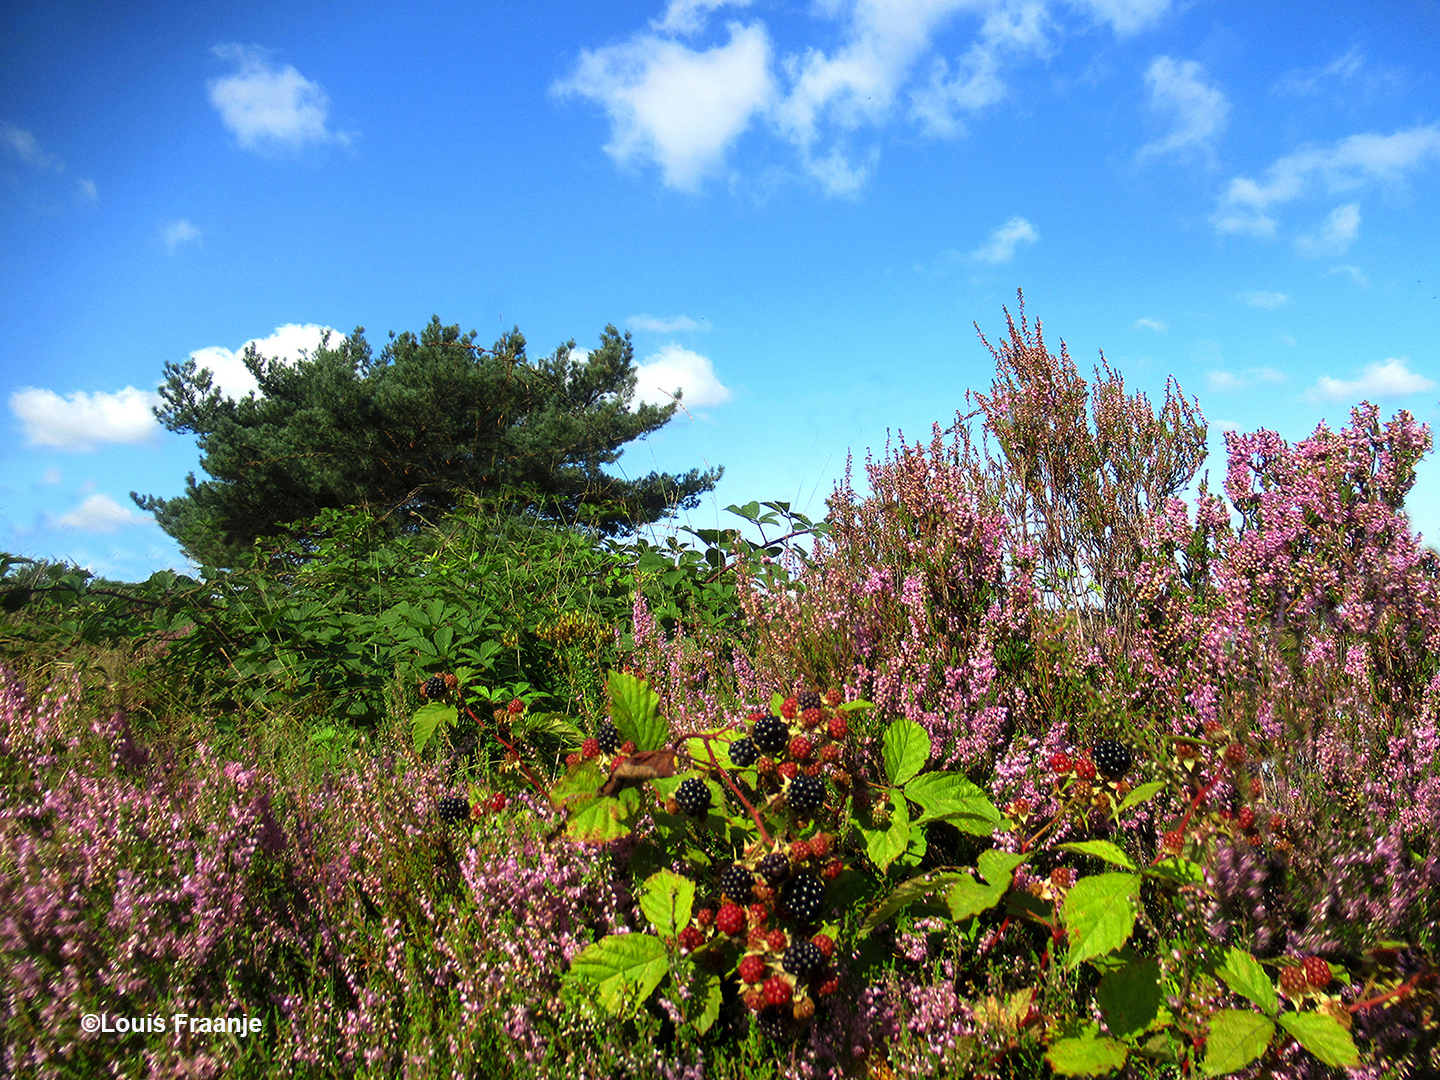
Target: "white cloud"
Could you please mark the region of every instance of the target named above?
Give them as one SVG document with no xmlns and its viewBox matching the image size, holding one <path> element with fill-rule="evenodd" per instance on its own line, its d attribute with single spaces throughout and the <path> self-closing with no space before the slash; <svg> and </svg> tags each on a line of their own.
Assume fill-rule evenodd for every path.
<svg viewBox="0 0 1440 1080">
<path fill-rule="evenodd" d="M 41 170 L 59 172 L 65 169 L 64 163 L 59 157 L 44 150 L 31 132 L 9 124 L 2 124 L 0 128 L 0 145 L 4 145 L 8 150 L 26 164 Z"/>
<path fill-rule="evenodd" d="M 1123 37 L 1139 32 L 1155 22 L 1169 10 L 1169 0 L 1070 0 L 1074 6 L 1090 10 L 1099 20 L 1109 23 L 1116 34 Z"/>
<path fill-rule="evenodd" d="M 258 384 L 244 364 L 243 357 L 249 346 L 254 345 L 261 356 L 280 359 L 292 364 L 305 355 L 315 351 L 326 334 L 336 334 L 331 328 L 316 324 L 287 324 L 279 327 L 267 338 L 249 340 L 233 351 L 219 346 L 212 346 L 193 351 L 190 355 L 200 370 L 207 369 L 212 372 L 212 385 L 228 397 L 238 399 L 258 390 Z"/>
<path fill-rule="evenodd" d="M 688 34 L 696 33 L 703 29 L 711 12 L 727 5 L 746 8 L 751 0 L 671 0 L 662 19 L 650 21 L 652 28 L 658 32 L 665 33 Z"/>
<path fill-rule="evenodd" d="M 98 189 L 95 180 L 80 178 L 76 180 L 77 196 L 81 201 L 87 203 L 96 201 L 98 196 Z"/>
<path fill-rule="evenodd" d="M 296 149 L 309 143 L 348 142 L 348 135 L 332 132 L 327 126 L 329 105 L 328 96 L 318 84 L 305 78 L 291 65 L 280 67 L 271 63 L 263 50 L 234 44 L 215 46 L 214 55 L 238 65 L 237 73 L 208 82 L 209 102 L 219 112 L 224 126 L 234 133 L 241 148 L 261 150 L 276 147 Z"/>
<path fill-rule="evenodd" d="M 1168 325 L 1162 320 L 1145 317 L 1137 320 L 1133 325 L 1134 329 L 1148 328 L 1158 333 L 1166 333 L 1168 330 Z"/>
<path fill-rule="evenodd" d="M 53 520 L 58 525 L 86 532 L 101 533 L 113 533 L 124 527 L 152 523 L 152 519 L 120 504 L 104 494 L 98 493 L 90 496 L 78 506 Z"/>
<path fill-rule="evenodd" d="M 1362 288 L 1370 288 L 1369 278 L 1359 267 L 1351 265 L 1338 265 L 1330 268 L 1326 274 L 1346 274 L 1358 286 Z"/>
<path fill-rule="evenodd" d="M 201 230 L 195 226 L 187 219 L 177 219 L 161 226 L 159 230 L 160 241 L 170 253 L 174 253 L 184 244 L 193 243 L 200 244 L 203 235 Z"/>
<path fill-rule="evenodd" d="M 1287 303 L 1289 298 L 1287 294 L 1277 292 L 1256 290 L 1238 294 L 1237 298 L 1249 306 L 1269 310 L 1273 310 Z"/>
<path fill-rule="evenodd" d="M 1214 141 L 1224 129 L 1230 106 L 1224 94 L 1204 81 L 1204 69 L 1196 61 L 1177 62 L 1168 56 L 1161 56 L 1152 62 L 1146 73 L 1150 109 L 1170 119 L 1171 129 L 1167 135 L 1142 147 L 1137 153 L 1137 161 L 1171 153 L 1183 153 L 1194 150 L 1211 155 Z"/>
<path fill-rule="evenodd" d="M 1350 202 L 1334 209 L 1328 216 L 1317 233 L 1298 237 L 1294 243 L 1298 254 L 1309 257 L 1338 256 L 1344 254 L 1358 237 L 1361 216 L 1358 202 Z"/>
<path fill-rule="evenodd" d="M 626 319 L 626 325 L 639 331 L 667 333 L 710 329 L 707 323 L 698 322 L 684 314 L 668 319 L 647 314 L 639 314 Z"/>
<path fill-rule="evenodd" d="M 1287 382 L 1287 378 L 1284 374 L 1270 367 L 1248 368 L 1239 374 L 1223 371 L 1211 371 L 1206 374 L 1207 387 L 1214 391 L 1230 391 L 1248 388 L 1261 383 L 1276 384 Z"/>
<path fill-rule="evenodd" d="M 1024 217 L 1016 216 L 992 232 L 988 242 L 969 254 L 976 261 L 995 263 L 1009 262 L 1013 258 L 1017 244 L 1022 242 L 1033 243 L 1039 239 L 1039 233 Z"/>
<path fill-rule="evenodd" d="M 605 150 L 621 165 L 631 165 L 644 158 L 658 162 L 667 185 L 692 191 L 721 164 L 727 148 L 748 128 L 756 114 L 766 108 L 775 90 L 770 71 L 770 42 L 763 26 L 731 23 L 729 43 L 702 51 L 652 35 L 640 35 L 626 43 L 583 52 L 573 75 L 552 85 L 552 94 L 584 96 L 602 105 L 610 117 L 612 133 Z"/>
<path fill-rule="evenodd" d="M 151 410 L 162 402 L 158 394 L 128 386 L 119 392 L 75 392 L 64 398 L 50 390 L 26 387 L 12 393 L 9 400 L 11 412 L 23 423 L 28 444 L 80 451 L 91 451 L 100 443 L 141 443 L 158 435 L 160 428 Z"/>
<path fill-rule="evenodd" d="M 1316 385 L 1306 392 L 1306 397 L 1313 401 L 1353 402 L 1362 399 L 1394 397 L 1431 390 L 1436 386 L 1435 381 L 1407 369 L 1408 357 L 1386 359 L 1383 363 L 1373 363 L 1366 366 L 1360 378 L 1353 380 L 1341 380 L 1328 376 L 1320 377 Z"/>
<path fill-rule="evenodd" d="M 1309 69 L 1295 69 L 1285 75 L 1275 88 L 1275 92 L 1298 96 L 1309 96 L 1319 92 L 1322 83 L 1332 79 L 1348 80 L 1360 71 L 1364 64 L 1364 57 L 1358 47 L 1353 47 L 1337 59 L 1324 67 Z"/>
<path fill-rule="evenodd" d="M 1279 223 L 1271 212 L 1277 206 L 1301 198 L 1317 187 L 1329 193 L 1353 190 L 1372 182 L 1395 186 L 1432 159 L 1440 158 L 1440 127 L 1434 124 L 1385 135 L 1369 133 L 1348 136 L 1327 147 L 1306 147 L 1277 160 L 1266 171 L 1263 181 L 1241 176 L 1233 178 L 1221 198 L 1212 220 L 1219 231 L 1274 236 Z"/>
<path fill-rule="evenodd" d="M 731 392 L 720 383 L 708 358 L 672 343 L 666 346 L 637 366 L 636 402 L 659 405 L 668 404 L 677 388 L 683 390 L 683 405 L 701 408 L 721 404 L 731 399 Z"/>
</svg>

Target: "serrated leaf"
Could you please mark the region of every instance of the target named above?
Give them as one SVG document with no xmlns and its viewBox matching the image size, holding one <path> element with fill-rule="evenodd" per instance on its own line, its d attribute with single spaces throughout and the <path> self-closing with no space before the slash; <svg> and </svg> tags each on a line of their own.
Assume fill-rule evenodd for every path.
<svg viewBox="0 0 1440 1080">
<path fill-rule="evenodd" d="M 1066 1076 L 1091 1076 L 1107 1074 L 1124 1066 L 1129 1050 L 1121 1043 L 1111 1038 L 1081 1037 L 1062 1039 L 1055 1042 L 1045 1056 L 1056 1074 Z"/>
<path fill-rule="evenodd" d="M 916 776 L 905 785 L 904 796 L 918 804 L 923 812 L 913 823 L 920 825 L 936 820 L 948 821 L 964 831 L 979 835 L 990 835 L 1002 820 L 1002 815 L 982 790 L 962 774 L 950 772 L 934 772 Z"/>
<path fill-rule="evenodd" d="M 1350 1067 L 1359 1064 L 1358 1050 L 1350 1033 L 1333 1017 L 1317 1012 L 1284 1013 L 1278 1018 L 1281 1026 L 1303 1047 L 1322 1062 L 1333 1067 Z"/>
<path fill-rule="evenodd" d="M 440 728 L 454 721 L 456 714 L 455 706 L 435 703 L 422 706 L 412 717 L 411 723 L 414 746 L 418 752 L 422 752 Z"/>
<path fill-rule="evenodd" d="M 646 879 L 640 898 L 641 909 L 662 938 L 674 938 L 690 921 L 695 891 L 695 884 L 687 878 L 666 869 L 657 872 Z"/>
<path fill-rule="evenodd" d="M 887 728 L 883 737 L 883 757 L 887 779 L 891 785 L 899 786 L 914 777 L 928 760 L 931 748 L 930 738 L 924 728 L 913 721 L 904 718 L 893 721 Z"/>
<path fill-rule="evenodd" d="M 550 790 L 550 799 L 553 805 L 562 809 L 576 801 L 597 795 L 606 778 L 598 759 L 591 759 L 580 763 L 572 770 L 557 780 Z"/>
<path fill-rule="evenodd" d="M 903 798 L 896 798 L 892 804 L 890 824 L 885 828 L 861 830 L 866 842 L 867 854 L 883 874 L 895 859 L 905 852 L 910 843 L 910 825 L 908 811 Z"/>
<path fill-rule="evenodd" d="M 710 1029 L 718 1018 L 722 1003 L 721 981 L 717 975 L 706 973 L 700 977 L 697 992 L 692 999 L 698 997 L 702 1003 L 700 1012 L 692 1021 L 697 1033 L 703 1035 Z"/>
<path fill-rule="evenodd" d="M 1274 1033 L 1275 1025 L 1262 1014 L 1249 1011 L 1219 1010 L 1210 1016 L 1203 1069 L 1206 1075 L 1218 1076 L 1239 1070 L 1254 1061 L 1265 1051 Z"/>
<path fill-rule="evenodd" d="M 873 908 L 863 921 L 858 934 L 861 939 L 868 936 L 876 927 L 885 922 L 910 904 L 934 893 L 965 876 L 959 873 L 934 871 L 911 879 L 899 885 L 881 902 Z"/>
<path fill-rule="evenodd" d="M 609 935 L 589 946 L 573 959 L 570 970 L 572 976 L 593 987 L 602 1006 L 613 1015 L 627 1015 L 635 1011 L 659 985 L 668 971 L 668 959 L 665 947 L 656 937 L 633 933 L 621 935 Z"/>
<path fill-rule="evenodd" d="M 620 734 L 622 741 L 629 740 L 634 742 L 638 753 L 658 749 L 668 740 L 668 724 L 659 715 L 659 697 L 645 681 L 629 673 L 611 670 L 609 677 L 609 687 L 612 720 Z"/>
<path fill-rule="evenodd" d="M 1108 973 L 1102 978 L 1096 991 L 1096 999 L 1111 1033 L 1120 1037 L 1135 1038 L 1149 1028 L 1159 1015 L 1162 999 L 1158 960 L 1148 959 L 1133 963 Z"/>
<path fill-rule="evenodd" d="M 581 802 L 572 813 L 566 825 L 567 834 L 579 842 L 598 844 L 623 837 L 631 833 L 631 824 L 637 815 L 639 804 L 639 793 L 636 788 L 623 789 L 616 797 L 596 797 L 590 802 Z"/>
<path fill-rule="evenodd" d="M 1153 781 L 1141 785 L 1131 790 L 1120 803 L 1116 811 L 1117 815 L 1122 813 L 1131 808 L 1147 801 L 1164 789 L 1164 782 Z"/>
<path fill-rule="evenodd" d="M 1113 843 L 1105 840 L 1088 840 L 1058 844 L 1057 846 L 1062 850 L 1093 856 L 1109 863 L 1131 870 L 1135 870 L 1135 865 L 1122 849 Z"/>
<path fill-rule="evenodd" d="M 873 708 L 873 703 L 862 699 L 858 699 L 844 703 L 838 707 L 838 711 L 845 712 L 863 708 Z"/>
<path fill-rule="evenodd" d="M 1269 1015 L 1274 1016 L 1278 1008 L 1278 1001 L 1275 989 L 1267 972 L 1253 956 L 1244 950 L 1233 947 L 1227 953 L 1224 964 L 1215 971 L 1233 991 L 1248 999 Z"/>
<path fill-rule="evenodd" d="M 1162 877 L 1181 885 L 1198 884 L 1204 880 L 1203 870 L 1196 862 L 1176 856 L 1172 856 L 1161 860 L 1150 867 L 1148 872 L 1155 876 Z"/>
<path fill-rule="evenodd" d="M 1012 884 L 1014 869 L 1029 857 L 1025 855 L 991 850 L 981 853 L 978 861 L 978 870 L 985 880 L 984 884 L 967 875 L 962 876 L 950 889 L 945 898 L 953 920 L 959 921 L 989 909 L 1002 899 Z"/>
<path fill-rule="evenodd" d="M 1062 912 L 1064 921 L 1069 931 L 1070 947 L 1066 962 L 1067 967 L 1073 968 L 1086 959 L 1105 954 L 1123 945 L 1133 930 L 1136 914 L 1135 900 L 1138 895 L 1141 878 L 1134 874 L 1108 873 L 1083 878 L 1067 893 Z"/>
<path fill-rule="evenodd" d="M 774 692 L 770 701 L 770 715 L 779 716 L 784 700 L 784 696 L 778 692 Z"/>
</svg>

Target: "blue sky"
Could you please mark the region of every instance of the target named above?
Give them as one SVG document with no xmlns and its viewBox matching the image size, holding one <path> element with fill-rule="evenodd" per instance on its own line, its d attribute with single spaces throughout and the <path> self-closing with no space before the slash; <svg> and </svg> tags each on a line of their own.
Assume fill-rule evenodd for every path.
<svg viewBox="0 0 1440 1080">
<path fill-rule="evenodd" d="M 689 414 L 628 449 L 618 465 L 630 475 L 724 464 L 726 477 L 688 523 L 734 523 L 719 510 L 732 501 L 786 499 L 817 517 L 852 451 L 856 470 L 898 430 L 912 441 L 953 420 L 968 388 L 987 388 L 994 367 L 972 324 L 998 338 L 1019 286 L 1055 349 L 1063 337 L 1083 372 L 1104 355 L 1155 400 L 1173 373 L 1211 421 L 1213 482 L 1222 480 L 1221 430 L 1269 427 L 1296 441 L 1324 420 L 1338 428 L 1362 397 L 1436 425 L 1440 392 L 1440 82 L 1440 5 L 1171 3 L 1166 0 L 851 0 L 581 4 L 270 4 L 8 5 L 0 15 L 0 447 L 0 549 L 134 580 L 185 560 L 127 493 L 178 494 L 200 459 L 193 439 L 164 431 L 150 414 L 164 364 L 195 356 L 236 394 L 247 390 L 235 359 L 248 341 L 292 357 L 321 330 L 417 331 L 435 314 L 490 341 L 517 325 L 539 355 L 570 339 L 592 346 L 608 322 L 634 333 L 643 396 L 682 386 Z M 1440 533 L 1440 474 L 1428 458 L 1409 509 L 1429 541 Z"/>
</svg>

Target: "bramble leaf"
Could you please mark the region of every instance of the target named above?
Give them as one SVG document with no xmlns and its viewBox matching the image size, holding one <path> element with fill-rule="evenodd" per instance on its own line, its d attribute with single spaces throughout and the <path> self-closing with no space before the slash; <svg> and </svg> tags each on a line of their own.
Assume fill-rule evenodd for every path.
<svg viewBox="0 0 1440 1080">
<path fill-rule="evenodd" d="M 652 874 L 645 882 L 640 898 L 641 909 L 663 939 L 676 936 L 690 921 L 695 891 L 695 884 L 687 878 L 666 869 Z"/>
<path fill-rule="evenodd" d="M 1103 840 L 1089 840 L 1058 844 L 1059 849 L 1092 856 L 1133 871 L 1136 866 L 1121 848 L 1111 842 Z"/>
<path fill-rule="evenodd" d="M 886 828 L 861 830 L 866 840 L 867 854 L 883 874 L 892 862 L 906 851 L 910 841 L 910 825 L 908 811 L 903 798 L 895 798 L 892 808 L 890 824 Z"/>
<path fill-rule="evenodd" d="M 931 747 L 929 735 L 918 723 L 904 718 L 893 721 L 887 728 L 883 737 L 883 756 L 886 774 L 889 783 L 896 786 L 902 785 L 916 775 L 929 758 Z"/>
<path fill-rule="evenodd" d="M 627 1014 L 636 1010 L 660 984 L 669 969 L 666 948 L 659 939 L 647 934 L 633 933 L 607 936 L 589 946 L 572 960 L 570 975 L 594 987 L 602 1006 L 615 1015 Z"/>
<path fill-rule="evenodd" d="M 1281 1026 L 1304 1048 L 1325 1064 L 1334 1067 L 1348 1067 L 1357 1065 L 1359 1061 L 1358 1050 L 1350 1033 L 1333 1017 L 1317 1012 L 1284 1013 L 1278 1018 Z"/>
<path fill-rule="evenodd" d="M 904 786 L 904 797 L 920 805 L 922 813 L 913 823 L 920 825 L 936 820 L 944 820 L 967 832 L 978 835 L 989 836 L 1002 821 L 1002 815 L 982 790 L 962 774 L 950 772 L 934 772 L 916 776 Z"/>
<path fill-rule="evenodd" d="M 1064 1076 L 1094 1076 L 1112 1072 L 1124 1066 L 1129 1051 L 1123 1044 L 1113 1039 L 1097 1037 L 1062 1038 L 1054 1043 L 1045 1056 L 1056 1074 Z"/>
<path fill-rule="evenodd" d="M 1072 968 L 1090 957 L 1099 956 L 1118 948 L 1130 937 L 1136 917 L 1136 904 L 1141 878 L 1134 874 L 1107 873 L 1083 878 L 1071 889 L 1066 897 L 1062 913 L 1070 938 L 1070 949 L 1065 966 Z"/>
<path fill-rule="evenodd" d="M 1227 953 L 1224 964 L 1215 971 L 1233 991 L 1248 999 L 1269 1015 L 1274 1016 L 1278 1007 L 1278 1001 L 1274 985 L 1263 967 L 1245 950 L 1233 947 Z"/>
<path fill-rule="evenodd" d="M 1144 959 L 1107 973 L 1101 980 L 1096 992 L 1096 999 L 1112 1034 L 1122 1037 L 1136 1037 L 1147 1029 L 1159 1015 L 1162 999 L 1159 965 L 1156 959 Z"/>
<path fill-rule="evenodd" d="M 438 703 L 430 703 L 417 710 L 412 717 L 411 722 L 415 749 L 419 752 L 423 751 L 438 729 L 454 721 L 456 716 L 455 706 Z"/>
<path fill-rule="evenodd" d="M 1116 809 L 1117 816 L 1129 809 L 1145 802 L 1164 789 L 1164 783 L 1159 781 L 1153 781 L 1141 785 L 1135 788 L 1128 793 Z"/>
<path fill-rule="evenodd" d="M 864 939 L 876 928 L 908 905 L 941 889 L 965 876 L 955 872 L 932 871 L 918 876 L 900 884 L 879 904 L 864 919 L 857 936 Z"/>
<path fill-rule="evenodd" d="M 629 673 L 611 670 L 609 677 L 609 686 L 612 719 L 623 740 L 634 741 L 638 753 L 657 749 L 666 743 L 668 735 L 668 724 L 659 714 L 659 695 L 644 681 Z"/>
<path fill-rule="evenodd" d="M 968 876 L 963 876 L 951 887 L 946 898 L 953 919 L 959 921 L 989 909 L 1001 900 L 1012 884 L 1014 869 L 1027 859 L 1027 855 L 996 851 L 992 849 L 982 853 L 978 860 L 978 870 L 987 883 L 983 884 Z"/>
<path fill-rule="evenodd" d="M 1210 1016 L 1203 1070 L 1207 1075 L 1217 1076 L 1236 1071 L 1251 1063 L 1261 1055 L 1269 1044 L 1276 1026 L 1267 1018 L 1256 1012 L 1233 1010 L 1219 1010 Z"/>
</svg>

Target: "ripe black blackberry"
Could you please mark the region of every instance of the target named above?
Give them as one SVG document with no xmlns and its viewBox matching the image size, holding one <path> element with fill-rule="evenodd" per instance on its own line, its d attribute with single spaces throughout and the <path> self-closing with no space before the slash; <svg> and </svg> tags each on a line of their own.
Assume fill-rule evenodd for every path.
<svg viewBox="0 0 1440 1080">
<path fill-rule="evenodd" d="M 740 905 L 748 905 L 752 899 L 752 890 L 754 883 L 754 876 L 751 871 L 741 865 L 732 865 L 722 872 L 720 879 L 720 889 L 723 895 Z"/>
<path fill-rule="evenodd" d="M 612 754 L 618 751 L 621 742 L 618 730 L 613 723 L 606 721 L 598 729 L 596 738 L 601 751 L 607 754 Z"/>
<path fill-rule="evenodd" d="M 1129 771 L 1132 763 L 1131 751 L 1123 744 L 1113 740 L 1099 740 L 1094 743 L 1091 757 L 1097 769 L 1108 781 L 1117 781 Z"/>
<path fill-rule="evenodd" d="M 800 979 L 805 979 L 819 971 L 824 963 L 824 957 L 819 947 L 809 940 L 794 942 L 783 954 L 782 963 L 784 970 Z"/>
<path fill-rule="evenodd" d="M 761 876 L 771 885 L 776 885 L 785 879 L 789 872 L 790 866 L 789 858 L 785 854 L 777 852 L 767 856 L 759 863 L 758 870 Z"/>
<path fill-rule="evenodd" d="M 443 797 L 437 801 L 437 811 L 442 821 L 449 823 L 454 823 L 466 820 L 470 813 L 470 805 L 468 799 L 462 796 Z"/>
<path fill-rule="evenodd" d="M 824 803 L 825 791 L 824 782 L 820 778 L 801 774 L 795 777 L 790 783 L 787 795 L 787 803 L 798 814 L 805 816 L 813 815 Z"/>
<path fill-rule="evenodd" d="M 776 1041 L 793 1039 L 796 1033 L 793 1021 L 788 1008 L 768 1007 L 761 1010 L 756 1016 L 757 1027 L 764 1038 Z"/>
<path fill-rule="evenodd" d="M 443 677 L 437 674 L 428 678 L 422 686 L 422 695 L 429 700 L 435 700 L 443 697 L 448 687 Z"/>
<path fill-rule="evenodd" d="M 752 738 L 756 746 L 765 754 L 778 754 L 788 746 L 789 738 L 789 730 L 787 724 L 779 717 L 771 715 L 763 717 L 756 722 L 752 730 Z"/>
<path fill-rule="evenodd" d="M 822 910 L 825 896 L 825 885 L 819 877 L 809 872 L 803 872 L 793 876 L 786 884 L 780 896 L 791 918 L 798 923 L 812 922 L 819 918 Z"/>
<path fill-rule="evenodd" d="M 707 812 L 711 804 L 711 792 L 707 785 L 699 779 L 693 777 L 683 780 L 677 789 L 674 796 L 676 803 L 682 812 L 691 817 L 701 817 Z"/>
<path fill-rule="evenodd" d="M 747 768 L 755 764 L 760 755 L 757 747 L 750 737 L 744 736 L 731 743 L 729 750 L 730 761 L 738 768 Z"/>
<path fill-rule="evenodd" d="M 800 692 L 797 696 L 797 704 L 800 711 L 803 712 L 810 709 L 819 709 L 822 705 L 822 700 L 821 696 L 818 692 L 811 690 L 806 690 Z"/>
</svg>

